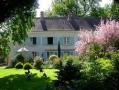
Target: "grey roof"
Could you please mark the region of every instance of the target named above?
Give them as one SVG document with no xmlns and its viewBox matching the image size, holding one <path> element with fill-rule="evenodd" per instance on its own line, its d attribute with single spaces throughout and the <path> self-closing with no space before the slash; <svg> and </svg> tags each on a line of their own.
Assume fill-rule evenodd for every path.
<svg viewBox="0 0 119 90">
<path fill-rule="evenodd" d="M 76 30 L 80 30 L 80 28 L 89 29 L 94 29 L 96 25 L 98 25 L 100 21 L 100 20 L 99 18 L 89 17 L 43 17 L 39 18 L 36 18 L 35 23 L 35 27 L 34 25 L 33 31 L 37 31 L 35 32 L 40 31 L 45 31 L 49 30 L 47 31 L 58 30 L 70 30 L 68 31 Z"/>
</svg>

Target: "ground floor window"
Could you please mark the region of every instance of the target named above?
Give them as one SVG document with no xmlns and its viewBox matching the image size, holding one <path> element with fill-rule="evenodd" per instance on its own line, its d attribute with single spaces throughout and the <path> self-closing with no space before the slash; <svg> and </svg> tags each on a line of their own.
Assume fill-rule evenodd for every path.
<svg viewBox="0 0 119 90">
<path fill-rule="evenodd" d="M 32 56 L 33 58 L 37 56 L 37 52 L 33 51 L 35 52 L 32 52 Z"/>
</svg>

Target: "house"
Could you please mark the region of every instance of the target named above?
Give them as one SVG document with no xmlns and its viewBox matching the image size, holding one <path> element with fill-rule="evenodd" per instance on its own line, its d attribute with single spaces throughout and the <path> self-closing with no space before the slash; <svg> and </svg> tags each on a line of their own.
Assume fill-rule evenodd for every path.
<svg viewBox="0 0 119 90">
<path fill-rule="evenodd" d="M 61 55 L 68 54 L 70 55 L 75 54 L 74 45 L 76 41 L 80 39 L 78 36 L 79 36 L 79 30 L 82 29 L 87 29 L 92 30 L 90 29 L 95 29 L 95 24 L 96 26 L 99 22 L 99 19 L 96 19 L 92 17 L 70 17 L 72 16 L 64 17 L 44 17 L 43 11 L 42 13 L 41 11 L 41 16 L 40 18 L 36 18 L 35 22 L 35 26 L 33 28 L 31 32 L 28 32 L 28 38 L 26 40 L 23 45 L 17 45 L 13 46 L 12 53 L 13 56 L 17 56 L 16 55 L 17 50 L 23 47 L 27 48 L 29 50 L 28 55 L 28 57 L 33 58 L 35 56 L 39 55 L 44 57 L 47 58 L 51 55 L 53 54 L 57 54 L 58 41 L 59 43 L 60 41 L 61 49 Z"/>
</svg>

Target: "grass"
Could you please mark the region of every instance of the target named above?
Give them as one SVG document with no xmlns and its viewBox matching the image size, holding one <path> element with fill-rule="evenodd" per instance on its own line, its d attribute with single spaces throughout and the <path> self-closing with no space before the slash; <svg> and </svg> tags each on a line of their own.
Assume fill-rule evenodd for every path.
<svg viewBox="0 0 119 90">
<path fill-rule="evenodd" d="M 52 80 L 55 80 L 56 79 L 55 75 L 56 77 L 55 69 L 45 69 L 44 71 L 47 75 L 48 77 L 46 78 L 42 77 L 42 72 L 41 74 L 38 70 L 32 69 L 31 71 L 32 75 L 32 79 L 30 80 L 29 80 L 26 78 L 24 72 L 25 74 L 25 70 L 21 69 L 20 70 L 18 69 L 13 68 L 11 69 L 5 69 L 5 67 L 0 67 L 0 90 L 46 90 L 44 89 L 48 86 L 46 85 L 52 84 Z"/>
</svg>

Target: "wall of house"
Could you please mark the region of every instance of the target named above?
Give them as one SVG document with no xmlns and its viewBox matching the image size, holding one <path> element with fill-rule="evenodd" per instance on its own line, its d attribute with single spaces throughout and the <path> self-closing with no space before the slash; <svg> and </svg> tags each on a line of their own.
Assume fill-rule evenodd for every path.
<svg viewBox="0 0 119 90">
<path fill-rule="evenodd" d="M 13 58 L 16 57 L 17 53 L 18 55 L 17 50 L 23 47 L 27 48 L 30 51 L 25 53 L 26 57 L 31 58 L 32 58 L 36 55 L 34 54 L 39 55 L 40 55 L 44 57 L 44 58 L 48 58 L 49 56 L 49 55 L 53 54 L 57 54 L 58 41 L 59 43 L 60 41 L 61 49 L 61 54 L 63 55 L 67 53 L 68 54 L 72 54 L 76 53 L 74 51 L 74 45 L 75 43 L 78 39 L 79 31 L 72 31 L 74 30 L 70 31 L 66 30 L 62 31 L 57 30 L 53 31 L 51 30 L 47 31 L 33 32 L 28 33 L 28 37 L 24 43 L 25 44 L 19 45 L 16 44 L 16 45 L 11 48 L 13 48 L 12 50 L 12 54 Z M 53 38 L 49 40 L 54 40 L 49 43 L 51 44 L 48 44 L 48 37 L 52 37 Z M 33 43 L 33 38 L 36 38 L 36 40 L 34 44 Z"/>
</svg>

